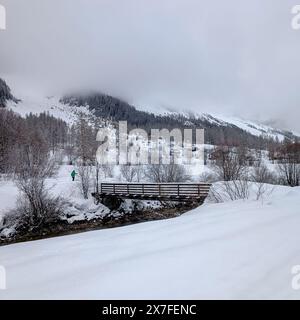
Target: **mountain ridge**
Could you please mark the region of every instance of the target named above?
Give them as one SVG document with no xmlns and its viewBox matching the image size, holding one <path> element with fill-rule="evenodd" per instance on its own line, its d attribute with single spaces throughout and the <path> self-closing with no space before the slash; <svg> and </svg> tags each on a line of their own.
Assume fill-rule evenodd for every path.
<svg viewBox="0 0 300 320">
<path fill-rule="evenodd" d="M 103 94 L 96 93 L 92 95 L 76 97 L 77 96 L 68 96 L 61 99 L 64 104 L 69 104 L 73 106 L 86 106 L 95 112 L 96 116 L 107 118 L 117 121 L 126 120 L 134 127 L 147 127 L 151 124 L 153 128 L 159 127 L 160 129 L 164 127 L 169 128 L 169 121 L 173 128 L 178 126 L 193 127 L 200 127 L 209 130 L 213 127 L 232 129 L 239 132 L 234 133 L 241 134 L 240 130 L 249 133 L 251 136 L 258 137 L 262 136 L 266 138 L 271 138 L 280 141 L 287 139 L 294 139 L 296 136 L 292 131 L 282 130 L 248 120 L 244 120 L 236 117 L 228 117 L 205 113 L 200 114 L 189 112 L 163 111 L 156 113 L 150 111 L 140 110 L 136 107 L 118 98 Z"/>
<path fill-rule="evenodd" d="M 200 114 L 188 112 L 164 111 L 160 113 L 156 113 L 149 111 L 141 110 L 121 99 L 106 94 L 94 92 L 85 95 L 83 94 L 78 95 L 74 94 L 64 96 L 60 98 L 54 96 L 50 97 L 19 97 L 23 100 L 18 100 L 12 95 L 11 90 L 3 79 L 2 82 L 4 90 L 0 91 L 0 101 L 4 101 L 3 105 L 24 116 L 29 113 L 37 113 L 48 112 L 54 116 L 62 119 L 71 124 L 75 123 L 79 116 L 83 114 L 88 117 L 95 119 L 99 118 L 106 121 L 116 122 L 121 121 L 128 121 L 128 129 L 137 128 L 145 129 L 148 133 L 152 129 L 160 129 L 165 128 L 171 130 L 175 128 L 204 128 L 206 132 L 206 143 L 213 144 L 222 144 L 226 143 L 232 145 L 238 144 L 242 142 L 253 147 L 266 144 L 269 139 L 279 143 L 285 139 L 293 140 L 298 136 L 290 131 L 273 128 L 264 124 L 258 124 L 252 121 L 244 120 L 234 117 L 229 117 L 205 113 Z"/>
</svg>

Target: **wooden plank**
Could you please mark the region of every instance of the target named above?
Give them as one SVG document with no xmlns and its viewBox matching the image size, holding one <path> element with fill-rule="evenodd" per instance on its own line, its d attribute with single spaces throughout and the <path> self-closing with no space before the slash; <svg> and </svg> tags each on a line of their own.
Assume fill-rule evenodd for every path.
<svg viewBox="0 0 300 320">
<path fill-rule="evenodd" d="M 105 185 L 109 186 L 112 186 L 113 184 L 118 185 L 126 185 L 124 186 L 131 185 L 135 185 L 139 186 L 143 185 L 148 186 L 156 186 L 160 185 L 169 186 L 176 186 L 179 184 L 177 183 L 141 183 L 101 183 L 104 187 Z M 178 185 L 183 186 L 198 186 L 198 185 L 202 186 L 206 186 L 210 187 L 211 185 L 212 184 L 192 183 L 181 183 Z"/>
</svg>

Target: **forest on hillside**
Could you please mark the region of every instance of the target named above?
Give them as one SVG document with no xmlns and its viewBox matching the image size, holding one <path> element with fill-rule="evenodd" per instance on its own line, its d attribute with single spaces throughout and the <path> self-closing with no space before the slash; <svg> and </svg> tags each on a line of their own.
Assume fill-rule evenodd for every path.
<svg viewBox="0 0 300 320">
<path fill-rule="evenodd" d="M 140 128 L 145 130 L 150 134 L 152 129 L 160 129 L 165 128 L 171 130 L 175 128 L 185 129 L 190 128 L 194 129 L 197 128 L 205 129 L 205 143 L 214 145 L 225 144 L 232 146 L 245 145 L 249 147 L 264 149 L 271 143 L 276 142 L 271 138 L 266 135 L 256 136 L 234 125 L 228 124 L 218 124 L 203 118 L 198 118 L 193 115 L 174 114 L 158 115 L 149 112 L 138 110 L 133 106 L 122 100 L 108 95 L 95 93 L 97 94 L 84 95 L 78 96 L 79 95 L 65 96 L 60 102 L 74 106 L 88 106 L 94 112 L 95 116 L 104 119 L 114 122 L 123 121 L 127 121 L 129 130 L 135 128 Z M 293 134 L 286 132 L 287 139 L 294 139 Z"/>
</svg>

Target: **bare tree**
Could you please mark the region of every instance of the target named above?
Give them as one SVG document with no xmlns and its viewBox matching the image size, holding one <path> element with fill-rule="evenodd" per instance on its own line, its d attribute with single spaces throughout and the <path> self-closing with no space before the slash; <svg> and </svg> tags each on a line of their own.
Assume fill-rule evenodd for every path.
<svg viewBox="0 0 300 320">
<path fill-rule="evenodd" d="M 73 165 L 74 161 L 75 161 L 76 157 L 75 147 L 72 145 L 67 145 L 66 147 L 65 145 L 64 152 L 67 157 L 68 161 L 69 166 L 70 165 Z"/>
<path fill-rule="evenodd" d="M 149 165 L 146 170 L 145 174 L 148 179 L 154 182 L 160 183 L 177 182 L 184 182 L 189 180 L 190 178 L 188 174 L 187 174 L 184 166 L 183 165 L 173 164 L 152 164 L 154 165 Z"/>
<path fill-rule="evenodd" d="M 209 196 L 209 200 L 219 203 L 220 202 L 224 202 L 230 200 L 232 201 L 242 199 L 244 200 L 249 198 L 249 180 L 245 179 L 247 180 L 241 180 L 225 181 L 219 182 L 213 185 L 210 191 Z"/>
<path fill-rule="evenodd" d="M 50 177 L 55 173 L 57 169 L 54 156 L 50 157 L 46 151 L 42 146 L 42 141 L 36 140 L 32 138 L 28 144 L 21 147 L 14 152 L 15 158 L 15 166 L 14 175 L 16 184 L 22 195 L 15 210 L 15 214 L 17 215 L 19 220 L 18 225 L 18 230 L 27 230 L 31 231 L 54 221 L 63 213 L 65 202 L 59 197 L 55 197 L 51 196 L 46 188 L 45 183 L 46 178 Z"/>
<path fill-rule="evenodd" d="M 76 135 L 77 156 L 83 164 L 86 164 L 90 162 L 95 161 L 94 160 L 96 153 L 96 134 L 92 125 L 90 125 L 86 119 L 82 116 L 81 116 L 75 127 Z"/>
<path fill-rule="evenodd" d="M 262 199 L 267 192 L 269 192 L 269 193 L 273 191 L 273 190 L 274 189 L 269 187 L 270 184 L 274 184 L 278 181 L 277 180 L 276 176 L 270 171 L 266 165 L 260 162 L 253 168 L 253 171 L 251 175 L 251 181 L 253 181 L 256 187 L 256 198 L 257 200 Z"/>
<path fill-rule="evenodd" d="M 137 177 L 137 173 L 136 166 L 128 165 L 121 165 L 120 167 L 120 171 L 125 180 L 129 182 L 133 182 L 136 178 Z"/>
<path fill-rule="evenodd" d="M 78 166 L 78 172 L 80 180 L 80 188 L 84 199 L 88 199 L 91 185 L 92 167 L 91 165 L 84 165 L 82 164 Z"/>
<path fill-rule="evenodd" d="M 99 192 L 100 176 L 100 166 L 98 162 L 96 160 L 95 169 L 95 175 L 94 186 L 94 190 L 97 194 Z"/>
<path fill-rule="evenodd" d="M 253 169 L 253 173 L 251 175 L 251 180 L 258 183 L 264 183 L 271 184 L 275 182 L 275 178 L 271 171 L 270 171 L 266 165 L 262 163 L 258 163 Z"/>
<path fill-rule="evenodd" d="M 246 148 L 238 147 L 240 148 L 230 148 L 226 146 L 221 146 L 216 148 L 213 153 L 212 156 L 214 162 L 212 166 L 217 177 L 221 182 L 212 187 L 210 194 L 210 199 L 216 202 L 222 202 L 227 200 L 231 200 L 246 199 L 249 197 L 249 169 L 247 165 L 247 159 L 248 157 Z"/>
<path fill-rule="evenodd" d="M 279 158 L 278 169 L 282 183 L 288 185 L 292 187 L 299 186 L 300 182 L 300 143 L 288 143 L 283 146 L 279 152 Z"/>
<path fill-rule="evenodd" d="M 247 157 L 247 152 L 245 148 L 231 148 L 227 146 L 218 146 L 212 154 L 213 162 L 213 166 L 214 170 L 218 177 L 222 181 L 226 181 L 237 180 L 244 176 L 247 170 L 247 165 L 246 161 Z"/>
<path fill-rule="evenodd" d="M 137 165 L 135 166 L 136 176 L 136 181 L 139 182 L 143 179 L 144 179 L 145 173 L 145 169 L 143 165 Z"/>
<path fill-rule="evenodd" d="M 105 178 L 111 178 L 113 177 L 114 167 L 115 166 L 111 165 L 107 164 L 108 165 L 101 165 L 101 169 L 103 173 Z"/>
</svg>

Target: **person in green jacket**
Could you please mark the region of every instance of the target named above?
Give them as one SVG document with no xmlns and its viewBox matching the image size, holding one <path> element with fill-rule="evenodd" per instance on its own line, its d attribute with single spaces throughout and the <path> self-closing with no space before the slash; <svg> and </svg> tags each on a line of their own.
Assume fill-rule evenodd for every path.
<svg viewBox="0 0 300 320">
<path fill-rule="evenodd" d="M 75 179 L 76 174 L 77 174 L 75 170 L 74 169 L 71 173 L 72 181 L 76 180 Z"/>
</svg>

